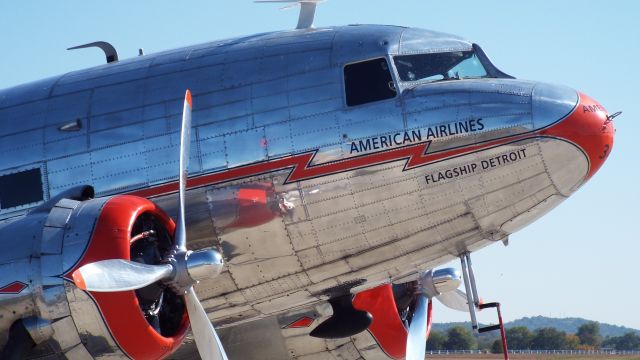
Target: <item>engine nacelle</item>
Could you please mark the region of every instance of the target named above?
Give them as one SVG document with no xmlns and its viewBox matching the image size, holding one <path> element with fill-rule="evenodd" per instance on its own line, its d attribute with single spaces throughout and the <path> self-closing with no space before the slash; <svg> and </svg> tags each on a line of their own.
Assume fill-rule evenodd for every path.
<svg viewBox="0 0 640 360">
<path fill-rule="evenodd" d="M 108 354 L 121 355 L 137 359 L 158 359 L 166 357 L 180 346 L 189 327 L 183 298 L 160 284 L 153 284 L 140 290 L 110 293 L 95 293 L 82 291 L 72 283 L 71 274 L 82 265 L 101 260 L 118 258 L 153 264 L 158 262 L 172 248 L 175 224 L 161 209 L 147 199 L 131 196 L 117 196 L 81 201 L 62 199 L 47 208 L 39 208 L 24 217 L 0 225 L 0 238 L 6 247 L 0 257 L 0 350 L 9 340 L 9 328 L 21 318 L 36 345 L 34 355 L 63 354 L 70 358 L 97 357 Z"/>
</svg>

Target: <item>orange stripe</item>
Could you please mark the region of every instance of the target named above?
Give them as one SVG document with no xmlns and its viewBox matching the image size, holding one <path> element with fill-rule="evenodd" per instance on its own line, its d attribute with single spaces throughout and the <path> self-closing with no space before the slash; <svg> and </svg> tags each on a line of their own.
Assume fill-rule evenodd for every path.
<svg viewBox="0 0 640 360">
<path fill-rule="evenodd" d="M 72 273 L 72 277 L 74 282 L 77 287 L 83 290 L 86 290 L 86 284 L 84 279 L 79 269 L 77 270 L 76 270 Z"/>
<path fill-rule="evenodd" d="M 192 99 L 191 94 L 189 89 L 186 90 L 185 101 L 190 105 L 188 106 L 192 107 Z"/>
</svg>

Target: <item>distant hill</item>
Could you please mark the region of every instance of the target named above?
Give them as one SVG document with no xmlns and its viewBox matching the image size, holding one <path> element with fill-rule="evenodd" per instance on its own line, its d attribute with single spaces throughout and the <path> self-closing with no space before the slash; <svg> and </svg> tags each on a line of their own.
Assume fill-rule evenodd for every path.
<svg viewBox="0 0 640 360">
<path fill-rule="evenodd" d="M 540 316 L 534 317 L 527 317 L 506 323 L 504 327 L 509 328 L 519 326 L 523 326 L 528 328 L 533 331 L 540 328 L 547 327 L 552 327 L 570 333 L 575 333 L 581 325 L 590 321 L 582 318 L 552 318 Z M 614 325 L 604 323 L 600 323 L 600 329 L 602 337 L 615 336 L 621 336 L 628 332 L 633 331 L 640 335 L 640 330 Z M 456 326 L 462 326 L 470 329 L 470 322 L 455 322 L 453 323 L 434 323 L 433 330 L 440 331 L 445 331 L 450 328 Z"/>
</svg>

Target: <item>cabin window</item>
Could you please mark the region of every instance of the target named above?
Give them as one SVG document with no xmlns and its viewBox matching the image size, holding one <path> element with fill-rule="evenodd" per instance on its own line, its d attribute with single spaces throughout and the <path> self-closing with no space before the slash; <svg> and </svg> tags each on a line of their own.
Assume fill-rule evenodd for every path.
<svg viewBox="0 0 640 360">
<path fill-rule="evenodd" d="M 387 61 L 384 57 L 376 59 L 346 65 L 344 68 L 345 90 L 347 106 L 354 106 L 396 97 L 396 92 L 395 87 Z"/>
<path fill-rule="evenodd" d="M 436 53 L 398 56 L 394 57 L 394 62 L 398 72 L 399 78 L 403 81 L 433 81 L 456 80 L 472 78 L 480 78 L 487 77 L 487 72 L 474 51 L 455 51 L 457 52 Z"/>
<path fill-rule="evenodd" d="M 28 170 L 0 176 L 0 209 L 6 209 L 39 202 L 43 200 L 42 180 L 40 167 Z"/>
</svg>

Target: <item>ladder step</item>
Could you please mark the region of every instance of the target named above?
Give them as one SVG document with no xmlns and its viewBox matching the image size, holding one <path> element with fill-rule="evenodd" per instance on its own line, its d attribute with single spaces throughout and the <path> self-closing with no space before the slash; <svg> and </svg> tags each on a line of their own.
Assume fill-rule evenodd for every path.
<svg viewBox="0 0 640 360">
<path fill-rule="evenodd" d="M 482 333 L 491 331 L 500 330 L 501 326 L 499 324 L 497 325 L 489 326 L 480 328 L 478 329 L 479 333 Z"/>
<path fill-rule="evenodd" d="M 497 302 L 492 302 L 490 303 L 484 303 L 479 305 L 478 307 L 481 309 L 491 308 L 495 308 L 501 305 Z"/>
</svg>

